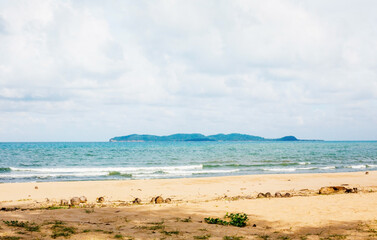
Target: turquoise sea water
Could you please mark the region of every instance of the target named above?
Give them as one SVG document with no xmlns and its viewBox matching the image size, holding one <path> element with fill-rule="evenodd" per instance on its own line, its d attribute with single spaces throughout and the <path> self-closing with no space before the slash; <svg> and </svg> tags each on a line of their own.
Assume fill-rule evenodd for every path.
<svg viewBox="0 0 377 240">
<path fill-rule="evenodd" d="M 282 173 L 306 173 L 362 171 L 377 170 L 377 142 L 140 142 L 136 143 L 128 142 L 111 143 L 107 142 L 99 143 L 0 143 L 0 182 L 66 181 L 79 180 L 94 180 L 172 178 L 219 176 Z"/>
</svg>

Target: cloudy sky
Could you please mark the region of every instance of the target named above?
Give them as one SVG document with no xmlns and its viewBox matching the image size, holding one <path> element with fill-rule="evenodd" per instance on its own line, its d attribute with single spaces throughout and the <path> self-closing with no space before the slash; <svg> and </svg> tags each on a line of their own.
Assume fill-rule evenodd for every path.
<svg viewBox="0 0 377 240">
<path fill-rule="evenodd" d="M 377 1 L 318 0 L 314 1 L 253 1 L 249 0 L 209 1 L 138 1 L 68 1 L 0 0 L 0 141 L 106 141 L 111 137 L 136 133 L 145 133 L 162 135 L 180 132 L 187 133 L 199 132 L 205 134 L 238 132 L 268 137 L 294 135 L 300 138 L 334 140 L 377 140 Z"/>
</svg>

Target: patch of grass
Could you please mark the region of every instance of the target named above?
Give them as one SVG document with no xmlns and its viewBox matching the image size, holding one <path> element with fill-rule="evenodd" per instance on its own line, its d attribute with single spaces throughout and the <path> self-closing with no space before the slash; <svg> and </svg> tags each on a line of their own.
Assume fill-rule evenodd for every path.
<svg viewBox="0 0 377 240">
<path fill-rule="evenodd" d="M 55 238 L 63 236 L 63 237 L 67 237 L 71 236 L 71 235 L 76 233 L 76 229 L 73 227 L 69 227 L 65 226 L 61 223 L 56 223 L 50 228 L 53 230 L 53 234 L 50 236 L 55 239 Z"/>
<path fill-rule="evenodd" d="M 119 239 L 123 239 L 123 235 L 119 234 L 116 234 L 114 237 L 114 238 Z"/>
<path fill-rule="evenodd" d="M 11 220 L 13 221 L 3 221 L 5 225 L 6 224 L 7 226 L 18 227 L 23 227 L 23 228 L 27 226 L 28 222 L 24 222 L 20 221 L 20 223 L 17 219 L 16 221 Z"/>
<path fill-rule="evenodd" d="M 333 234 L 332 235 L 328 235 L 330 236 L 323 238 L 319 238 L 322 240 L 339 240 L 346 239 L 347 237 L 347 235 Z"/>
<path fill-rule="evenodd" d="M 181 232 L 177 231 L 162 231 L 160 232 L 166 235 L 171 236 L 174 234 L 175 235 L 177 235 Z"/>
<path fill-rule="evenodd" d="M 194 239 L 208 239 L 212 236 L 209 234 L 205 235 L 197 236 L 194 236 Z"/>
<path fill-rule="evenodd" d="M 209 224 L 214 224 L 225 225 L 229 225 L 229 222 L 226 221 L 219 218 L 215 218 L 209 217 L 208 218 L 204 218 L 204 221 Z"/>
<path fill-rule="evenodd" d="M 182 219 L 181 222 L 192 222 L 192 221 L 191 217 L 187 217 L 189 218 Z"/>
<path fill-rule="evenodd" d="M 205 228 L 200 228 L 202 229 L 198 229 L 201 231 L 209 231 Z"/>
<path fill-rule="evenodd" d="M 225 236 L 224 235 L 223 240 L 240 240 L 244 238 L 245 237 L 239 236 Z"/>
<path fill-rule="evenodd" d="M 89 229 L 84 229 L 82 232 L 84 233 L 91 232 L 91 230 Z"/>
<path fill-rule="evenodd" d="M 26 222 L 15 220 L 17 221 L 3 221 L 7 226 L 18 227 L 25 228 L 25 230 L 32 232 L 38 231 L 40 230 L 40 226 L 39 226 L 34 223 L 30 223 L 26 221 Z"/>
<path fill-rule="evenodd" d="M 211 218 L 213 217 L 204 218 L 204 221 L 209 224 L 214 224 L 225 225 L 231 225 L 239 227 L 245 227 L 247 223 L 248 218 L 247 214 L 243 213 L 226 213 L 225 218 L 229 219 L 229 221 L 223 220 L 219 218 Z"/>
<path fill-rule="evenodd" d="M 164 220 L 163 220 L 159 222 L 149 222 L 146 224 L 157 225 L 163 225 L 164 224 Z"/>
<path fill-rule="evenodd" d="M 94 209 L 85 209 L 85 213 L 88 213 L 89 214 L 94 212 Z"/>
<path fill-rule="evenodd" d="M 166 227 L 165 226 L 161 225 L 154 225 L 156 226 L 147 227 L 148 230 L 162 230 Z"/>
<path fill-rule="evenodd" d="M 16 240 L 23 239 L 21 237 L 13 236 L 0 236 L 0 240 Z"/>
<path fill-rule="evenodd" d="M 301 235 L 300 240 L 307 240 L 308 237 L 306 236 L 302 236 Z"/>
<path fill-rule="evenodd" d="M 259 235 L 258 237 L 265 240 L 267 240 L 271 237 L 268 235 Z"/>
<path fill-rule="evenodd" d="M 62 209 L 67 209 L 70 207 L 66 206 L 50 206 L 45 209 L 51 210 Z"/>
</svg>

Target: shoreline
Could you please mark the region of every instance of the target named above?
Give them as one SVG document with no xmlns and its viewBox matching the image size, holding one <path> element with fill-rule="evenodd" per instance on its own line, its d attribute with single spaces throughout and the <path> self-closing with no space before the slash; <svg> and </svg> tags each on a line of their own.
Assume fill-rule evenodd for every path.
<svg viewBox="0 0 377 240">
<path fill-rule="evenodd" d="M 358 172 L 316 173 L 263 174 L 253 175 L 244 175 L 211 177 L 160 179 L 112 180 L 86 181 L 43 182 L 0 183 L 0 192 L 8 192 L 6 196 L 0 195 L 0 201 L 6 201 L 24 199 L 29 199 L 41 201 L 46 198 L 68 198 L 79 195 L 87 195 L 88 199 L 93 201 L 100 196 L 107 196 L 114 199 L 130 199 L 134 197 L 145 198 L 155 195 L 161 194 L 176 197 L 188 197 L 180 192 L 191 192 L 195 190 L 196 194 L 192 194 L 192 198 L 199 199 L 208 199 L 224 195 L 246 195 L 255 194 L 259 192 L 294 191 L 302 189 L 317 190 L 321 187 L 329 185 L 337 185 L 348 184 L 357 187 L 368 187 L 372 183 L 377 184 L 377 171 L 370 171 L 367 176 L 364 171 Z M 59 187 L 59 192 L 56 192 L 56 187 Z"/>
</svg>

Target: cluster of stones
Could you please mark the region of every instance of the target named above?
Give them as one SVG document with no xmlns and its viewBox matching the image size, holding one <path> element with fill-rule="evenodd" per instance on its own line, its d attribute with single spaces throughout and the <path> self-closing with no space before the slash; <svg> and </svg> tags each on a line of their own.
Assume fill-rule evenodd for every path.
<svg viewBox="0 0 377 240">
<path fill-rule="evenodd" d="M 158 197 L 153 197 L 150 202 L 151 203 L 157 204 L 166 203 L 171 203 L 171 198 L 168 198 L 164 199 L 160 196 L 156 196 Z M 135 198 L 133 202 L 133 204 L 141 204 L 142 202 L 140 198 Z"/>
<path fill-rule="evenodd" d="M 273 197 L 271 193 L 269 192 L 265 192 L 267 193 L 259 193 L 257 196 L 257 198 L 269 198 Z M 281 194 L 283 193 L 277 192 L 276 192 L 274 196 L 274 197 L 278 198 L 283 197 L 291 197 L 293 196 L 289 193 Z"/>
<path fill-rule="evenodd" d="M 65 199 L 61 199 L 60 204 L 62 206 L 77 206 L 84 203 L 87 203 L 87 198 L 84 196 L 80 196 L 82 197 L 75 197 L 71 198 L 71 200 L 69 201 Z"/>
<path fill-rule="evenodd" d="M 84 196 L 80 196 L 82 197 L 74 197 L 69 200 L 63 199 L 61 199 L 60 204 L 62 206 L 77 206 L 84 203 L 87 203 L 87 198 Z M 170 203 L 172 202 L 171 198 L 168 198 L 164 199 L 160 196 L 156 196 L 158 197 L 153 197 L 150 202 L 153 203 L 159 204 L 164 203 Z M 142 202 L 143 201 L 139 198 L 135 198 L 132 202 L 134 204 L 141 204 Z M 97 203 L 102 203 L 106 200 L 105 199 L 102 195 L 100 198 L 99 196 L 96 200 Z"/>
</svg>

